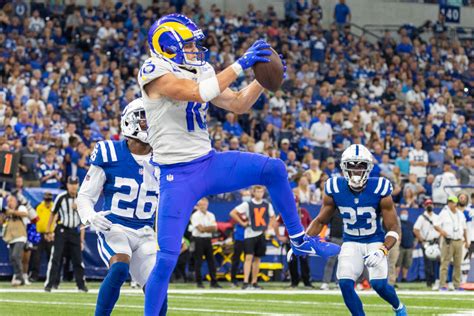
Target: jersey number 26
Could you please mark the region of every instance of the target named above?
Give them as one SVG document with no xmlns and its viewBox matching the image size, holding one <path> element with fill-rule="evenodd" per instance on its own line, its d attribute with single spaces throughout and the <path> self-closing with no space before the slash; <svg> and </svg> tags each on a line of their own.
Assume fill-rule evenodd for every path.
<svg viewBox="0 0 474 316">
<path fill-rule="evenodd" d="M 117 215 L 125 217 L 133 218 L 135 212 L 135 216 L 139 219 L 150 219 L 156 210 L 158 205 L 158 200 L 156 195 L 153 191 L 149 191 L 142 185 L 140 186 L 134 178 L 128 178 L 116 177 L 114 186 L 117 188 L 127 187 L 131 188 L 129 193 L 116 192 L 112 199 L 111 208 L 114 212 Z M 131 203 L 135 201 L 136 199 L 136 210 L 132 207 L 122 208 L 118 206 L 120 201 Z M 149 211 L 145 211 L 145 206 L 147 203 L 152 205 L 150 205 Z M 152 192 L 152 196 L 148 194 Z"/>
</svg>

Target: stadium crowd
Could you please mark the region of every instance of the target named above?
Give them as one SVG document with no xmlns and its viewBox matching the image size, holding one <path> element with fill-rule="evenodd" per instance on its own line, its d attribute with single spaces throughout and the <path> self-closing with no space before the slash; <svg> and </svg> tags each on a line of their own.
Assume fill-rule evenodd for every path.
<svg viewBox="0 0 474 316">
<path fill-rule="evenodd" d="M 258 38 L 265 38 L 285 59 L 288 66 L 286 78 L 277 93 L 264 92 L 249 114 L 235 115 L 211 106 L 207 118 L 213 145 L 216 151 L 235 150 L 250 151 L 281 158 L 286 163 L 290 179 L 300 203 L 321 204 L 324 180 L 341 173 L 337 163 L 342 151 L 352 143 L 364 144 L 373 152 L 375 163 L 372 176 L 386 176 L 394 185 L 394 200 L 400 207 L 419 208 L 428 197 L 438 206 L 446 204 L 450 191 L 446 186 L 474 185 L 474 169 L 472 129 L 474 125 L 474 48 L 472 40 L 460 41 L 449 36 L 442 17 L 424 27 L 402 26 L 396 34 L 387 32 L 376 41 L 370 41 L 364 36 L 356 36 L 351 31 L 349 6 L 340 0 L 333 17 L 324 17 L 318 0 L 285 1 L 285 20 L 280 20 L 272 5 L 262 12 L 250 4 L 244 15 L 223 11 L 215 5 L 205 12 L 198 1 L 173 0 L 155 2 L 151 7 L 143 7 L 135 1 L 118 2 L 105 0 L 95 7 L 90 0 L 82 7 L 73 2 L 49 4 L 16 0 L 1 3 L 0 22 L 0 149 L 20 153 L 19 173 L 24 187 L 65 188 L 68 176 L 84 179 L 89 165 L 89 155 L 98 140 L 118 139 L 121 109 L 141 94 L 136 79 L 141 63 L 148 57 L 147 32 L 152 23 L 163 14 L 181 12 L 203 27 L 206 37 L 202 45 L 209 49 L 207 59 L 218 72 L 232 63 Z M 253 74 L 247 73 L 236 81 L 239 88 L 253 80 Z M 240 200 L 240 193 L 230 193 L 210 199 Z M 321 26 L 322 18 L 334 21 L 327 29 Z"/>
</svg>

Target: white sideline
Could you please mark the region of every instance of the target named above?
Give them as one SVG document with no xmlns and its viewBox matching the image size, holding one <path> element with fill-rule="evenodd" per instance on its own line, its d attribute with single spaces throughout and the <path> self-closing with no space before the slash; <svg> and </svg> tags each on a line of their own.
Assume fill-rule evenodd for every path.
<svg viewBox="0 0 474 316">
<path fill-rule="evenodd" d="M 169 307 L 168 309 L 172 311 L 187 311 L 200 312 L 226 314 L 242 314 L 251 315 L 274 316 L 298 316 L 302 314 L 288 314 L 274 313 L 247 311 L 224 310 L 220 309 L 189 308 L 179 307 Z M 94 307 L 97 305 L 94 303 L 84 303 L 68 302 L 46 301 L 22 300 L 4 299 L 0 299 L 0 302 L 9 303 L 23 303 L 39 305 L 64 305 L 87 306 Z M 143 305 L 134 305 L 118 304 L 114 307 L 118 308 L 143 309 Z"/>
<path fill-rule="evenodd" d="M 221 294 L 244 295 L 250 294 L 255 295 L 261 294 L 284 295 L 341 295 L 340 290 L 330 290 L 326 291 L 316 290 L 286 290 L 282 289 L 278 290 L 250 290 L 228 289 L 171 289 L 167 292 L 170 294 Z M 441 292 L 437 291 L 397 290 L 397 294 L 401 296 L 407 295 L 410 296 L 414 296 L 425 295 L 429 297 L 436 296 L 474 296 L 474 291 L 449 291 Z M 45 293 L 43 289 L 13 288 L 5 288 L 0 289 L 0 293 Z M 126 294 L 143 294 L 142 289 L 121 289 L 121 293 Z M 78 293 L 77 289 L 72 288 L 70 289 L 64 289 L 52 290 L 53 293 Z M 372 290 L 366 291 L 357 291 L 358 295 L 377 295 L 376 292 Z M 98 293 L 98 289 L 91 289 L 88 293 L 96 294 Z"/>
</svg>

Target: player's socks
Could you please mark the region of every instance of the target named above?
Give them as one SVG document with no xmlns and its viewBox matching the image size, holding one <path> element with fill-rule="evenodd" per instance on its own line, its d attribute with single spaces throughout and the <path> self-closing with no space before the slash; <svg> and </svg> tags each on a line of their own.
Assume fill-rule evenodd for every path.
<svg viewBox="0 0 474 316">
<path fill-rule="evenodd" d="M 394 287 L 388 283 L 387 279 L 378 279 L 374 280 L 371 280 L 370 283 L 372 287 L 377 293 L 378 295 L 390 304 L 391 304 L 394 309 L 398 309 L 400 306 L 400 301 L 397 295 Z"/>
<path fill-rule="evenodd" d="M 129 264 L 122 262 L 115 262 L 110 268 L 106 277 L 103 281 L 100 288 L 98 295 L 95 314 L 97 316 L 110 315 L 113 309 L 115 304 L 119 297 L 121 287 L 126 280 L 129 274 Z"/>
<path fill-rule="evenodd" d="M 350 311 L 353 316 L 364 316 L 363 306 L 361 301 L 354 288 L 355 284 L 354 280 L 348 279 L 339 279 L 339 286 L 343 296 L 345 304 Z"/>
<path fill-rule="evenodd" d="M 262 173 L 262 179 L 263 183 L 267 188 L 271 197 L 272 202 L 274 206 L 281 214 L 290 236 L 298 236 L 299 234 L 302 240 L 304 230 L 296 208 L 296 205 L 293 192 L 288 181 L 286 167 L 280 159 L 269 158 L 264 167 Z"/>
<path fill-rule="evenodd" d="M 145 293 L 145 316 L 155 316 L 159 315 L 161 316 L 162 308 L 166 300 L 169 280 L 178 259 L 179 253 L 175 254 L 164 253 L 162 250 L 157 253 L 157 259 L 155 265 L 148 278 Z M 164 312 L 166 313 L 166 308 Z"/>
</svg>

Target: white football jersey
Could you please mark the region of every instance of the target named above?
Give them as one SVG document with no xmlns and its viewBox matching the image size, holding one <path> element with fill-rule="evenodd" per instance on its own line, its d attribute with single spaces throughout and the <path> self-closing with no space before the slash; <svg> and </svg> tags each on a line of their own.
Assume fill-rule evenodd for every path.
<svg viewBox="0 0 474 316">
<path fill-rule="evenodd" d="M 148 127 L 148 141 L 153 149 L 153 160 L 160 164 L 172 164 L 190 161 L 205 155 L 212 150 L 206 119 L 208 103 L 203 104 L 195 102 L 180 101 L 161 96 L 159 99 L 150 99 L 143 88 L 146 84 L 168 73 L 174 74 L 178 79 L 189 79 L 198 82 L 216 75 L 213 67 L 207 63 L 200 67 L 182 67 L 164 58 L 158 57 L 151 57 L 143 64 L 138 75 L 138 82 L 140 86 L 146 114 Z"/>
</svg>

